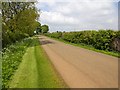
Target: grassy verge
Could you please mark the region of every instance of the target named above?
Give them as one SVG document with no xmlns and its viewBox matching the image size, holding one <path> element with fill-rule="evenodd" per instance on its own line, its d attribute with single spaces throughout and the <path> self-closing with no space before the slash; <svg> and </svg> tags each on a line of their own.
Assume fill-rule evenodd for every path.
<svg viewBox="0 0 120 90">
<path fill-rule="evenodd" d="M 2 56 L 2 88 L 8 88 L 9 87 L 8 82 L 11 80 L 14 73 L 18 68 L 18 67 L 22 60 L 22 56 L 23 56 L 27 48 L 28 48 L 32 41 L 30 38 L 26 38 L 28 39 L 25 39 L 19 42 L 16 42 L 16 43 L 9 46 L 3 49 Z"/>
<path fill-rule="evenodd" d="M 93 47 L 89 45 L 81 44 L 77 44 L 65 41 L 66 40 L 60 39 L 50 37 L 48 38 L 52 38 L 52 39 L 60 41 L 66 43 L 64 44 L 69 44 L 75 46 L 83 48 L 94 51 L 105 54 L 109 55 L 120 58 L 120 52 L 110 51 L 112 52 L 108 51 L 100 50 L 96 49 Z"/>
<path fill-rule="evenodd" d="M 40 45 L 39 40 L 37 38 L 33 38 L 33 42 L 32 42 L 30 47 L 27 50 L 23 57 L 22 63 L 20 64 L 19 69 L 18 69 L 13 77 L 12 81 L 10 83 L 9 81 L 10 88 L 63 88 L 67 87 L 66 85 L 59 75 L 58 75 L 53 66 L 50 62 L 49 59 L 44 51 Z"/>
</svg>

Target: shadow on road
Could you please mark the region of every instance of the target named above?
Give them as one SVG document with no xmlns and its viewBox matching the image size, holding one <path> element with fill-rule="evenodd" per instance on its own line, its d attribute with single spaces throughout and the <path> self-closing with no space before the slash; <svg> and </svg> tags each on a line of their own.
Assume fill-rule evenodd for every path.
<svg viewBox="0 0 120 90">
<path fill-rule="evenodd" d="M 54 43 L 48 40 L 41 40 L 40 43 L 42 45 L 50 44 L 54 44 Z"/>
</svg>

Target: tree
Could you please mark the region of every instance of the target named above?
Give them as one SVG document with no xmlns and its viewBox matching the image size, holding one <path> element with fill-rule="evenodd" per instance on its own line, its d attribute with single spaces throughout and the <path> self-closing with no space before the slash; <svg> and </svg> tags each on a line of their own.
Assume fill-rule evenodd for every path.
<svg viewBox="0 0 120 90">
<path fill-rule="evenodd" d="M 48 25 L 43 25 L 41 26 L 42 32 L 42 33 L 46 33 L 50 30 L 49 29 Z"/>
<path fill-rule="evenodd" d="M 41 27 L 41 23 L 39 22 L 37 22 L 37 26 L 36 30 L 37 34 L 42 32 Z"/>
<path fill-rule="evenodd" d="M 2 36 L 3 34 L 2 41 L 3 48 L 4 47 L 8 44 L 15 42 L 29 36 L 32 36 L 34 33 L 35 28 L 36 30 L 37 24 L 37 19 L 39 16 L 38 12 L 37 14 L 37 8 L 36 10 L 34 2 L 2 2 Z"/>
</svg>

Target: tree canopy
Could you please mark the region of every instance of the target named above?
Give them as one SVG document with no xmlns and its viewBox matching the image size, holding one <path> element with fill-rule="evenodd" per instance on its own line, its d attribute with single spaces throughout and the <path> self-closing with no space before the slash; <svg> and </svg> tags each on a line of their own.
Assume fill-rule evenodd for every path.
<svg viewBox="0 0 120 90">
<path fill-rule="evenodd" d="M 2 35 L 3 35 L 2 37 L 3 47 L 7 45 L 8 44 L 15 42 L 29 36 L 32 36 L 34 34 L 34 30 L 39 26 L 41 25 L 39 23 L 38 25 L 37 19 L 39 16 L 39 15 L 36 8 L 35 9 L 35 5 L 34 2 L 2 2 Z"/>
<path fill-rule="evenodd" d="M 42 33 L 46 33 L 50 30 L 49 29 L 48 25 L 43 25 L 41 26 L 42 32 Z"/>
</svg>

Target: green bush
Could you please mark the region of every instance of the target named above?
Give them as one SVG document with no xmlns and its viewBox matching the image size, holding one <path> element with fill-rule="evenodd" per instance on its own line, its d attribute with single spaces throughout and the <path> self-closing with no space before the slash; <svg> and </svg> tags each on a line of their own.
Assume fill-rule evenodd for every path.
<svg viewBox="0 0 120 90">
<path fill-rule="evenodd" d="M 3 49 L 2 58 L 2 88 L 7 88 L 10 86 L 8 84 L 11 79 L 11 78 L 14 73 L 16 69 L 17 71 L 17 69 L 19 65 L 22 60 L 22 56 L 23 56 L 27 48 L 28 47 L 29 47 L 34 40 L 33 40 L 30 38 L 26 38 L 20 42 L 16 42 L 16 43 L 9 46 Z"/>
<path fill-rule="evenodd" d="M 54 38 L 58 38 L 58 39 L 60 38 L 64 40 L 72 43 L 83 44 L 90 45 L 97 49 L 102 50 L 108 51 L 112 51 L 113 49 L 111 45 L 112 41 L 116 38 L 119 38 L 120 40 L 120 31 L 106 30 L 101 30 L 97 31 L 93 30 L 90 30 L 88 31 L 71 32 L 60 32 L 48 33 L 50 34 L 46 35 Z"/>
<path fill-rule="evenodd" d="M 53 32 L 52 34 L 48 33 L 44 35 L 46 35 L 54 38 L 58 38 L 58 39 L 62 37 L 62 32 Z"/>
</svg>

